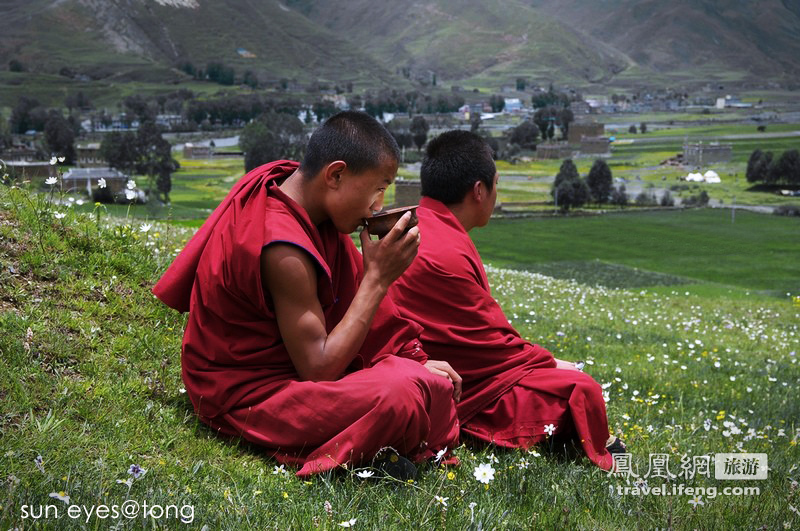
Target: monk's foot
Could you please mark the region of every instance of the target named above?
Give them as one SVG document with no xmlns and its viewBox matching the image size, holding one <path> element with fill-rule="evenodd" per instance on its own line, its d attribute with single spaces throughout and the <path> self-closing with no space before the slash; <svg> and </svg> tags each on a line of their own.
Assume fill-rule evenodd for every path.
<svg viewBox="0 0 800 531">
<path fill-rule="evenodd" d="M 627 446 L 623 443 L 621 439 L 617 437 L 615 437 L 612 443 L 606 445 L 606 449 L 612 454 L 619 454 L 628 452 Z"/>
<path fill-rule="evenodd" d="M 400 455 L 392 447 L 387 447 L 380 450 L 373 459 L 371 466 L 381 471 L 387 476 L 404 481 L 411 479 L 415 479 L 417 475 L 417 468 L 410 460 Z"/>
</svg>

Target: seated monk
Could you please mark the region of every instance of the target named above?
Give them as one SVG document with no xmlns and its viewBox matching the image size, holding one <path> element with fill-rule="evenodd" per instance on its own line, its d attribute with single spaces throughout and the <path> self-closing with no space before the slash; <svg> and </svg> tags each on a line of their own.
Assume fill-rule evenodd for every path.
<svg viewBox="0 0 800 531">
<path fill-rule="evenodd" d="M 459 377 L 448 364 L 429 360 L 419 344 L 420 326 L 400 316 L 386 291 L 412 261 L 420 244 L 418 228 L 404 232 L 411 215 L 401 218 L 384 239 L 372 241 L 366 231 L 361 231 L 362 257 L 349 235 L 382 205 L 385 189 L 393 182 L 399 159 L 397 143 L 382 125 L 362 112 L 343 112 L 332 117 L 311 135 L 303 162 L 277 161 L 253 169 L 240 180 L 177 257 L 152 292 L 168 306 L 189 314 L 182 346 L 182 378 L 198 417 L 217 432 L 243 438 L 266 448 L 280 462 L 299 466 L 298 476 L 304 477 L 343 465 L 366 463 L 387 446 L 396 450 L 390 461 L 419 461 L 457 443 L 459 430 L 454 401 L 460 392 Z"/>
<path fill-rule="evenodd" d="M 481 137 L 465 131 L 449 131 L 432 140 L 428 145 L 421 171 L 421 199 L 418 211 L 421 245 L 415 260 L 390 289 L 390 294 L 403 315 L 423 325 L 422 341 L 426 352 L 433 357 L 449 362 L 462 378 L 462 397 L 457 406 L 462 433 L 498 446 L 527 448 L 554 433 L 575 436 L 592 463 L 609 470 L 614 461 L 608 451 L 625 451 L 622 442 L 609 434 L 605 405 L 601 388 L 591 377 L 576 369 L 574 364 L 558 360 L 548 351 L 523 339 L 511 325 L 492 295 L 481 259 L 467 232 L 488 223 L 495 205 L 498 177 L 491 148 Z"/>
</svg>

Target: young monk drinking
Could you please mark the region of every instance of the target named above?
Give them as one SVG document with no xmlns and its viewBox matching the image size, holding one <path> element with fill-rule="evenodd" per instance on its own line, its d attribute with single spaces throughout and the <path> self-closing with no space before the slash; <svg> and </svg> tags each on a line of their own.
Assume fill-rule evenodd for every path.
<svg viewBox="0 0 800 531">
<path fill-rule="evenodd" d="M 498 177 L 490 146 L 477 135 L 464 131 L 448 131 L 429 143 L 421 171 L 421 202 L 417 211 L 422 239 L 417 258 L 391 288 L 390 293 L 402 314 L 423 326 L 422 341 L 427 353 L 450 363 L 462 378 L 462 397 L 457 407 L 462 430 L 469 436 L 504 447 L 528 447 L 555 433 L 574 434 L 590 461 L 608 470 L 614 462 L 609 452 L 624 452 L 624 446 L 620 440 L 609 435 L 605 406 L 601 388 L 591 377 L 576 369 L 574 364 L 555 359 L 550 352 L 523 339 L 510 324 L 492 295 L 480 256 L 468 235 L 471 229 L 487 224 L 495 205 Z"/>
<path fill-rule="evenodd" d="M 418 341 L 420 326 L 400 316 L 386 293 L 391 283 L 408 267 L 417 252 L 420 236 L 416 227 L 403 234 L 410 216 L 402 217 L 384 239 L 373 241 L 361 231 L 362 257 L 349 236 L 372 212 L 381 208 L 385 189 L 393 182 L 399 158 L 397 144 L 383 126 L 364 113 L 344 112 L 333 116 L 312 134 L 302 164 L 282 160 L 256 168 L 241 179 L 171 265 L 152 292 L 175 310 L 189 312 L 182 348 L 182 374 L 188 394 L 200 419 L 219 433 L 240 437 L 269 449 L 280 462 L 299 465 L 299 477 L 322 472 L 341 465 L 366 462 L 387 445 L 412 460 L 421 460 L 457 443 L 459 429 L 453 400 L 460 392 L 460 378 L 447 363 L 428 360 Z"/>
</svg>

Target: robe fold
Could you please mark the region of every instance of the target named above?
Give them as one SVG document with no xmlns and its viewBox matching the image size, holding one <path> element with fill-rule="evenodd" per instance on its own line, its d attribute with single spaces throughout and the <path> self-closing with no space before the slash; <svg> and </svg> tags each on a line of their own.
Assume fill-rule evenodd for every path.
<svg viewBox="0 0 800 531">
<path fill-rule="evenodd" d="M 340 234 L 328 220 L 316 227 L 302 208 L 278 188 L 279 181 L 293 173 L 299 165 L 291 161 L 278 161 L 256 168 L 244 176 L 206 221 L 153 288 L 153 293 L 170 307 L 189 314 L 182 346 L 182 375 L 186 390 L 200 419 L 219 432 L 244 438 L 272 450 L 279 461 L 299 465 L 299 476 L 321 472 L 348 462 L 358 462 L 372 457 L 382 446 L 391 446 L 414 460 L 426 458 L 445 446 L 453 447 L 458 438 L 458 423 L 452 399 L 452 383 L 432 374 L 422 364 L 428 359 L 418 341 L 420 326 L 402 317 L 388 296 L 381 302 L 367 336 L 344 375 L 336 381 L 314 382 L 300 380 L 280 334 L 272 302 L 261 282 L 260 256 L 264 247 L 276 243 L 293 245 L 307 253 L 319 273 L 317 289 L 328 333 L 339 323 L 353 300 L 363 274 L 362 258 L 349 235 Z"/>
<path fill-rule="evenodd" d="M 503 447 L 528 447 L 546 438 L 545 426 L 553 423 L 556 433 L 573 434 L 580 442 L 588 458 L 600 467 L 609 469 L 613 461 L 605 446 L 609 433 L 601 387 L 589 376 L 581 372 L 556 368 L 556 361 L 549 351 L 522 338 L 510 323 L 492 295 L 481 259 L 467 232 L 445 204 L 424 196 L 417 211 L 422 244 L 413 263 L 389 290 L 402 315 L 419 323 L 423 328 L 421 339 L 426 352 L 431 358 L 447 361 L 462 377 L 462 397 L 457 409 L 463 433 Z"/>
</svg>

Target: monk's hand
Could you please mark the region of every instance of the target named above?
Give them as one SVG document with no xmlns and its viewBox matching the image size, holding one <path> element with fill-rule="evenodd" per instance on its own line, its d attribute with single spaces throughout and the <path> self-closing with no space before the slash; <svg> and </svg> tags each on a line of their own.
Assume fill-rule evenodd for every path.
<svg viewBox="0 0 800 531">
<path fill-rule="evenodd" d="M 556 368 L 561 369 L 572 370 L 579 371 L 579 370 L 575 363 L 562 360 L 555 358 L 556 364 Z"/>
<path fill-rule="evenodd" d="M 407 211 L 396 223 L 383 239 L 372 241 L 366 228 L 360 234 L 365 273 L 365 280 L 371 277 L 381 286 L 386 288 L 406 270 L 413 260 L 417 253 L 420 241 L 419 228 L 415 226 L 406 232 L 406 228 L 411 218 L 411 213 Z"/>
<path fill-rule="evenodd" d="M 429 360 L 423 365 L 432 373 L 441 376 L 451 381 L 454 387 L 453 397 L 455 402 L 459 402 L 461 397 L 462 387 L 462 379 L 454 369 L 447 362 L 438 360 Z"/>
</svg>

